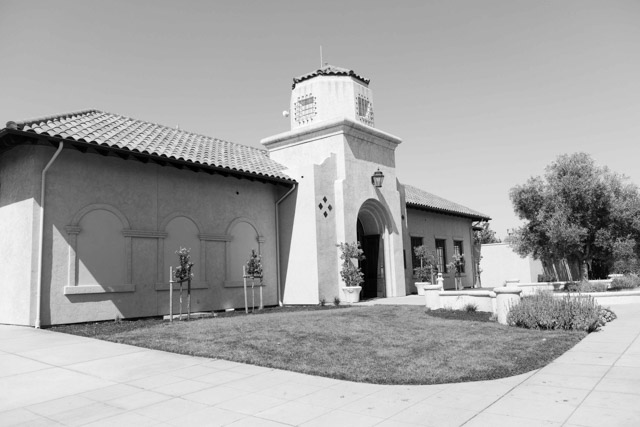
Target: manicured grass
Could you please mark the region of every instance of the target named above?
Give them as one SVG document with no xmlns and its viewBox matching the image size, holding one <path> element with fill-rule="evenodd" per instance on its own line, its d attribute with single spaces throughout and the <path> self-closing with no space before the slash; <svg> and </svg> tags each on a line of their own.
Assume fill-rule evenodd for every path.
<svg viewBox="0 0 640 427">
<path fill-rule="evenodd" d="M 450 312 L 426 312 L 422 306 L 375 306 L 301 311 L 281 311 L 274 309 L 263 315 L 237 315 L 170 324 L 159 320 L 132 322 L 127 321 L 94 324 L 89 328 L 76 325 L 54 328 L 58 331 L 75 333 L 127 344 L 185 354 L 223 359 L 353 381 L 386 384 L 432 384 L 493 379 L 519 374 L 542 367 L 563 353 L 585 336 L 582 332 L 530 330 L 504 326 L 488 321 L 486 313 Z"/>
</svg>

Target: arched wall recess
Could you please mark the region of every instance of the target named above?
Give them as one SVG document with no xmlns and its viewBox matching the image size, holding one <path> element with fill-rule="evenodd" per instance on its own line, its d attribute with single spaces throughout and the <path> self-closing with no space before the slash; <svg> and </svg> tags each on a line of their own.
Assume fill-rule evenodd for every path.
<svg viewBox="0 0 640 427">
<path fill-rule="evenodd" d="M 69 237 L 68 282 L 64 289 L 65 294 L 101 293 L 110 292 L 133 292 L 135 287 L 131 283 L 131 238 L 125 235 L 124 231 L 129 229 L 129 222 L 124 214 L 114 207 L 106 204 L 91 204 L 78 211 L 69 225 L 65 229 Z"/>
<path fill-rule="evenodd" d="M 243 287 L 243 276 L 242 278 L 243 267 L 249 258 L 252 249 L 256 250 L 260 255 L 262 251 L 262 244 L 266 241 L 259 233 L 257 228 L 252 221 L 246 218 L 237 218 L 231 222 L 227 230 L 227 234 L 230 238 L 226 245 L 226 264 L 225 287 Z"/>
</svg>

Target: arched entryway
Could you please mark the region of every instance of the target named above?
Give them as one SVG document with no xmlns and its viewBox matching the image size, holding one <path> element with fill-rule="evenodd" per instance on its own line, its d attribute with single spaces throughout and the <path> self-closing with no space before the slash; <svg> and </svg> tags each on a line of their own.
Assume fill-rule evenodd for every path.
<svg viewBox="0 0 640 427">
<path fill-rule="evenodd" d="M 386 257 L 387 250 L 386 249 L 388 228 L 387 213 L 383 206 L 378 201 L 370 199 L 365 202 L 361 207 L 358 214 L 357 223 L 357 238 L 360 243 L 366 259 L 360 262 L 360 268 L 364 275 L 364 282 L 362 286 L 361 299 L 367 299 L 385 297 L 387 296 Z"/>
</svg>

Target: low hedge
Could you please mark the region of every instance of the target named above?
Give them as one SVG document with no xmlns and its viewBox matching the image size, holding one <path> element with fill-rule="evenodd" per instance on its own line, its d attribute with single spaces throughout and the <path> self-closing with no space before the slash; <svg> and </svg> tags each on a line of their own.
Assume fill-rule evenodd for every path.
<svg viewBox="0 0 640 427">
<path fill-rule="evenodd" d="M 640 277 L 635 274 L 629 274 L 618 278 L 614 278 L 611 285 L 611 290 L 623 290 L 634 289 L 640 286 Z"/>
</svg>

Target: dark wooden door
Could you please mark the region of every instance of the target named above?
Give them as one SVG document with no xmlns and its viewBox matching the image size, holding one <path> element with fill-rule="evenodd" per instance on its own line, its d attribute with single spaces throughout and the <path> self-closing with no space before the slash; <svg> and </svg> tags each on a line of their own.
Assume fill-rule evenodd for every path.
<svg viewBox="0 0 640 427">
<path fill-rule="evenodd" d="M 378 295 L 377 289 L 378 285 L 378 260 L 380 239 L 380 235 L 369 235 L 363 237 L 362 248 L 366 258 L 361 263 L 361 269 L 364 274 L 364 279 L 363 288 L 361 292 L 361 299 L 367 299 L 376 298 Z"/>
</svg>

